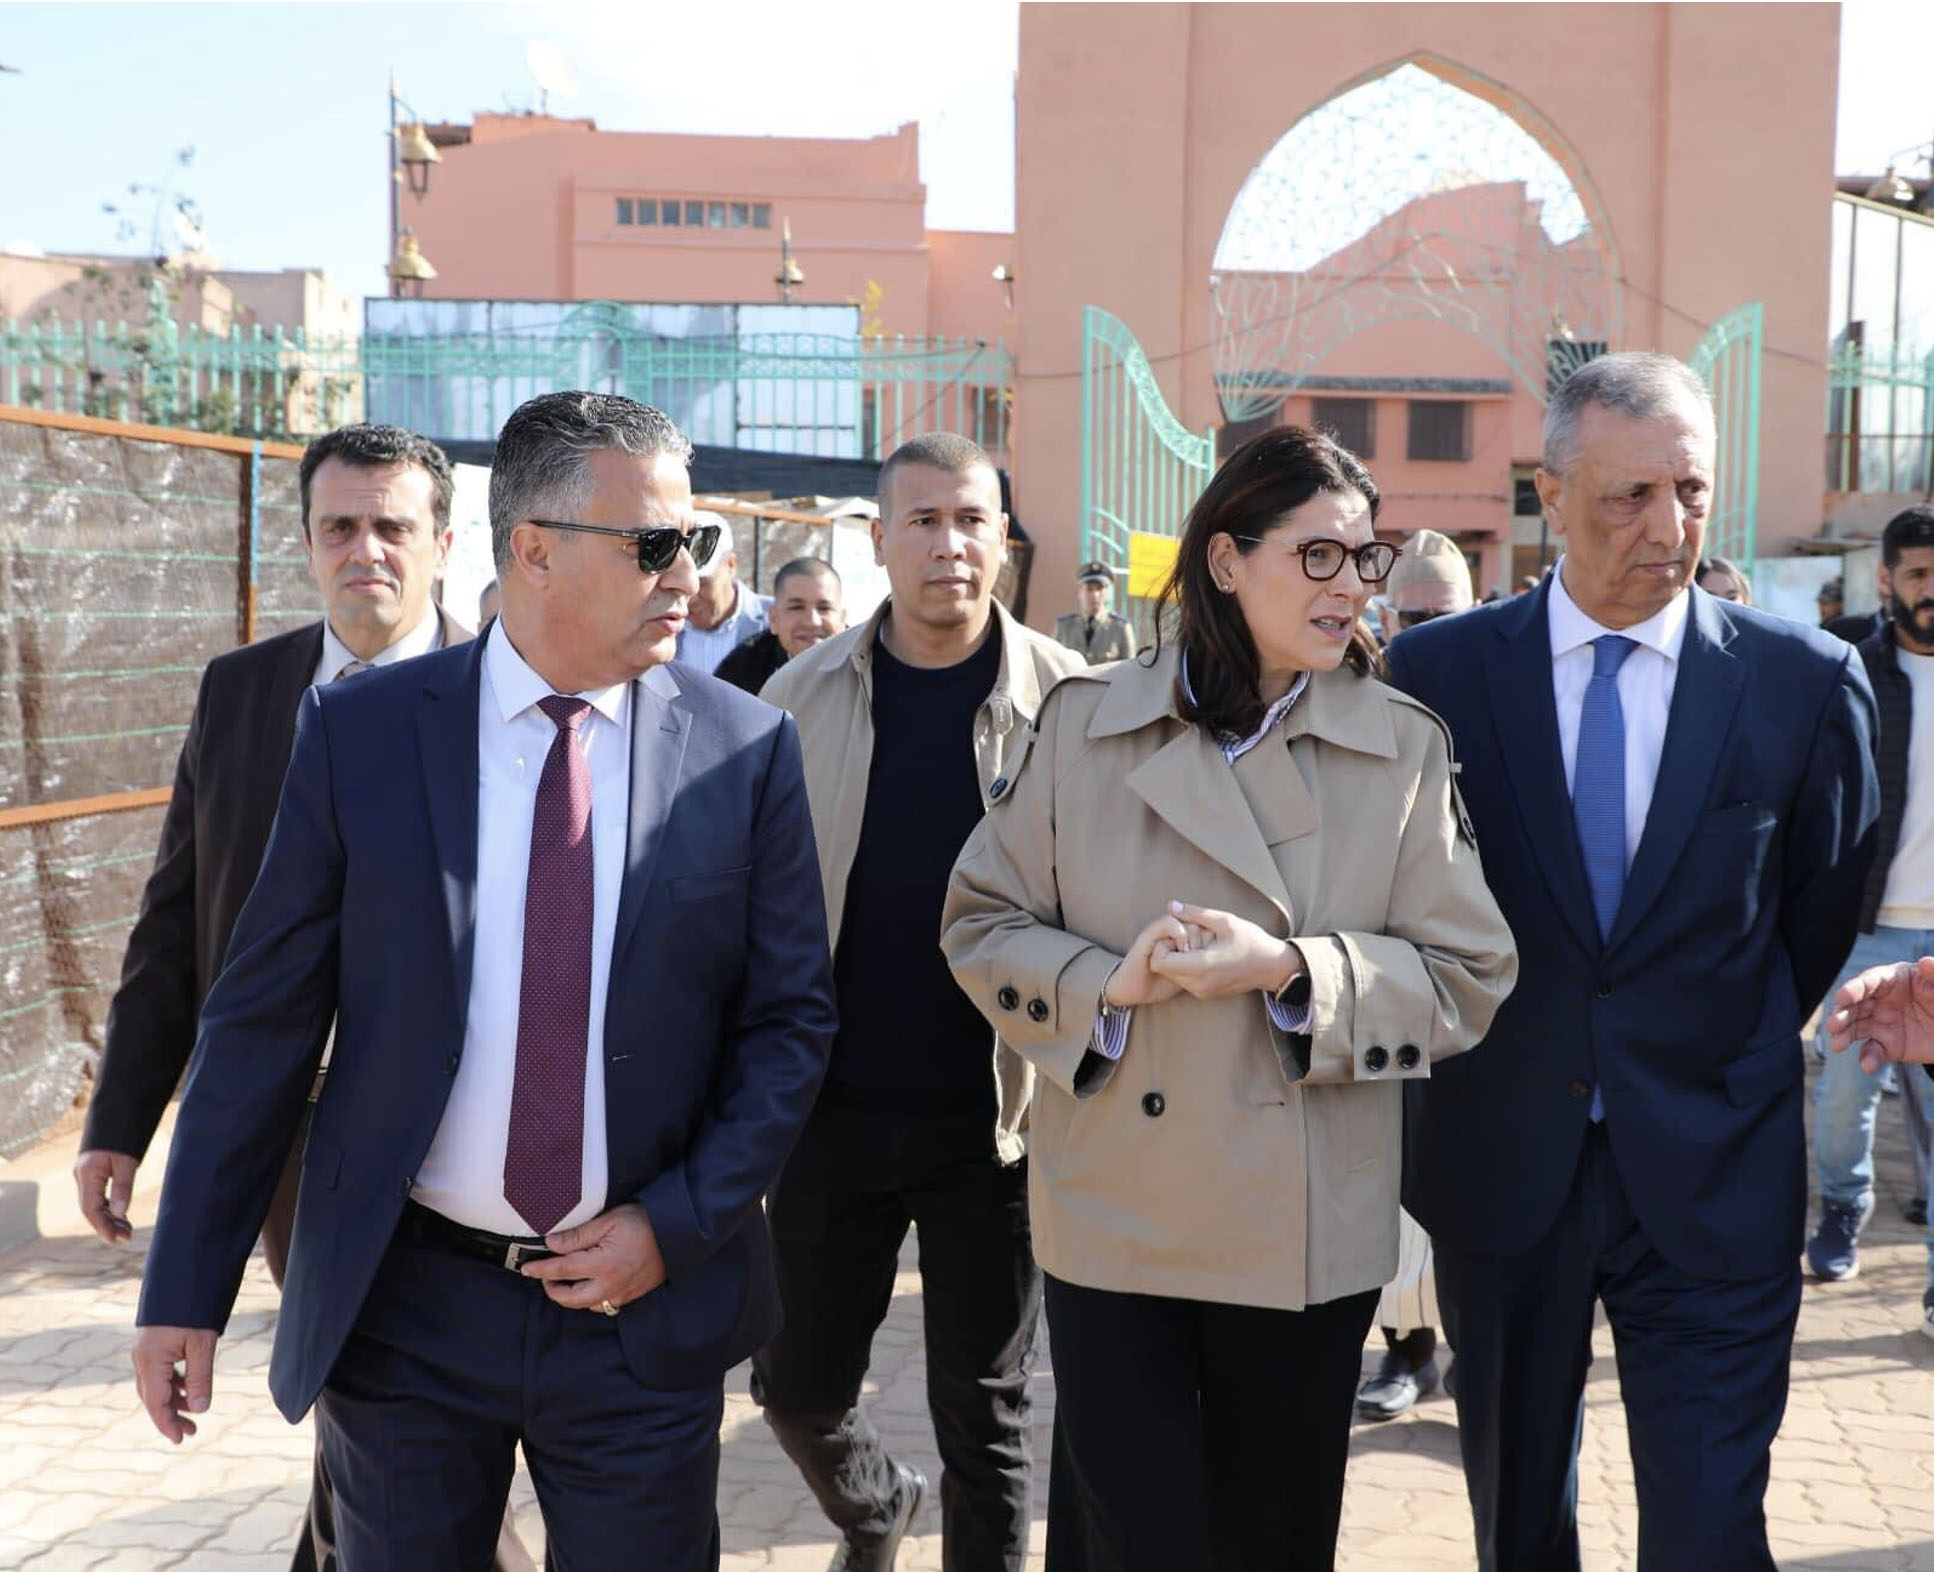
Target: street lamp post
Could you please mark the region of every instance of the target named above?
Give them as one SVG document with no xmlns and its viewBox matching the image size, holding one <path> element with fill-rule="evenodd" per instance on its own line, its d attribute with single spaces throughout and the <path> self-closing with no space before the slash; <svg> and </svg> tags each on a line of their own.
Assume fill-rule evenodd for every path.
<svg viewBox="0 0 1934 1572">
<path fill-rule="evenodd" d="M 778 288 L 782 304 L 792 304 L 792 291 L 806 283 L 806 276 L 792 255 L 789 218 L 782 221 L 782 244 L 780 269 L 774 280 Z"/>
<path fill-rule="evenodd" d="M 1921 162 L 1930 166 L 1930 186 L 1928 199 L 1922 210 L 1934 210 L 1934 142 L 1929 140 L 1897 151 L 1886 158 L 1884 174 L 1868 186 L 1864 194 L 1867 199 L 1913 209 L 1915 205 L 1916 193 L 1911 180 L 1897 172 L 1903 161 L 1910 167 Z"/>
<path fill-rule="evenodd" d="M 400 224 L 400 192 L 406 182 L 418 203 L 426 195 L 432 166 L 441 162 L 441 156 L 413 108 L 399 96 L 394 71 L 389 79 L 388 124 L 390 196 L 389 273 L 392 297 L 409 293 L 420 297 L 423 281 L 436 277 L 436 271 L 423 257 L 412 233 Z"/>
</svg>

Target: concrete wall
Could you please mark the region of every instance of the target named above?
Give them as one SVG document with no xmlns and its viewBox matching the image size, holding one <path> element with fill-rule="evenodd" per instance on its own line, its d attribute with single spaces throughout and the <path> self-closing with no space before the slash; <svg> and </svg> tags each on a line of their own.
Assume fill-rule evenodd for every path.
<svg viewBox="0 0 1934 1572">
<path fill-rule="evenodd" d="M 1690 353 L 1708 323 L 1752 299 L 1766 304 L 1760 551 L 1819 530 L 1821 425 L 1838 19 L 1833 4 L 1330 5 L 1041 4 L 1022 7 L 1017 103 L 1017 485 L 1038 546 L 1037 580 L 1050 587 L 1070 577 L 1078 544 L 1081 307 L 1101 304 L 1137 333 L 1179 418 L 1198 431 L 1218 419 L 1209 348 L 1208 278 L 1215 249 L 1238 189 L 1259 160 L 1299 119 L 1336 94 L 1420 55 L 1439 74 L 1507 108 L 1541 138 L 1606 225 L 1626 287 L 1622 346 Z M 1513 456 L 1535 456 L 1535 421 L 1514 410 L 1504 440 Z M 1442 349 L 1420 335 L 1415 374 L 1448 375 Z"/>
</svg>

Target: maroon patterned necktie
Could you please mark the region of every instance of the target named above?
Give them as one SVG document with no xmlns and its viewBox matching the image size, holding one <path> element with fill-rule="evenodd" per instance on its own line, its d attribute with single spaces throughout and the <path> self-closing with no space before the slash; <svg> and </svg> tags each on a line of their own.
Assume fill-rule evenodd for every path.
<svg viewBox="0 0 1934 1572">
<path fill-rule="evenodd" d="M 537 702 L 557 729 L 539 779 L 530 842 L 515 1071 L 504 1173 L 504 1197 L 537 1235 L 547 1235 L 581 1198 L 584 1101 L 590 1003 L 593 911 L 592 794 L 588 765 L 576 742 L 578 729 L 591 707 L 581 699 L 552 695 Z"/>
</svg>

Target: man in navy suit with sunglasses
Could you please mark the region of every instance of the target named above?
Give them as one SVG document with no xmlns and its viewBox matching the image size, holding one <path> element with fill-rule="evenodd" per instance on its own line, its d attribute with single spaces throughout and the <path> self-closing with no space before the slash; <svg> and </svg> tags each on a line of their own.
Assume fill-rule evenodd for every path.
<svg viewBox="0 0 1934 1572">
<path fill-rule="evenodd" d="M 715 1502 L 723 1373 L 771 1336 L 780 1316 L 761 1201 L 814 1101 L 835 1025 L 823 905 L 794 724 L 781 711 L 668 662 L 715 534 L 690 528 L 689 445 L 662 413 L 613 395 L 560 392 L 529 401 L 504 426 L 493 467 L 490 508 L 503 611 L 483 639 L 304 698 L 288 778 L 262 870 L 202 1016 L 143 1289 L 134 1362 L 141 1399 L 161 1432 L 179 1442 L 210 1404 L 213 1354 L 333 1018 L 336 1044 L 308 1143 L 269 1384 L 292 1422 L 315 1406 L 347 1572 L 487 1565 L 521 1442 L 557 1566 L 639 1565 L 698 1572 L 719 1560 Z"/>
</svg>

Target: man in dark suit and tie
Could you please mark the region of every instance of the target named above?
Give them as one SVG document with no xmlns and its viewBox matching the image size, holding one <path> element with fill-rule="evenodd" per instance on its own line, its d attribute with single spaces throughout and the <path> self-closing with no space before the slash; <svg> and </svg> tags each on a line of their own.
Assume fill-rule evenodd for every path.
<svg viewBox="0 0 1934 1572">
<path fill-rule="evenodd" d="M 205 668 L 163 826 L 158 854 L 129 942 L 75 1168 L 81 1209 L 102 1239 L 119 1244 L 132 1236 L 126 1213 L 136 1172 L 190 1058 L 198 1015 L 261 861 L 290 754 L 298 702 L 309 687 L 465 641 L 471 636 L 431 599 L 451 542 L 452 470 L 440 447 L 392 425 L 354 425 L 330 432 L 309 443 L 299 470 L 304 547 L 325 609 L 324 620 L 218 656 Z M 271 1274 L 280 1286 L 288 1255 L 302 1145 L 300 1132 L 291 1143 L 261 1237 Z M 309 1512 L 293 1558 L 296 1572 L 332 1565 L 333 1529 L 327 1480 L 319 1468 Z M 499 1567 L 531 1566 L 508 1531 Z"/>
<path fill-rule="evenodd" d="M 1576 1572 L 1576 1464 L 1595 1301 L 1603 1301 L 1614 1335 L 1639 1499 L 1641 1572 L 1772 1572 L 1763 1512 L 1770 1448 L 1785 1406 L 1806 1198 L 1800 1029 L 1847 954 L 1855 934 L 1877 810 L 1872 692 L 1853 649 L 1825 635 L 1690 588 L 1711 506 L 1716 439 L 1710 398 L 1697 375 L 1668 356 L 1619 353 L 1581 367 L 1551 398 L 1537 487 L 1565 556 L 1537 592 L 1413 630 L 1390 647 L 1393 680 L 1448 721 L 1487 877 L 1521 946 L 1520 983 L 1481 1044 L 1410 1091 L 1404 1201 L 1435 1241 L 1440 1299 L 1456 1358 L 1459 1431 L 1484 1572 Z"/>
<path fill-rule="evenodd" d="M 473 1568 L 488 1560 L 521 1441 L 558 1566 L 716 1567 L 715 1495 L 723 1372 L 771 1336 L 779 1311 L 761 1202 L 816 1094 L 833 1028 L 831 978 L 813 839 L 792 721 L 735 689 L 667 664 L 715 535 L 691 528 L 690 446 L 663 414 L 617 396 L 566 392 L 530 400 L 504 426 L 493 465 L 490 512 L 503 609 L 483 640 L 306 695 L 264 867 L 204 1008 L 144 1281 L 134 1362 L 141 1399 L 161 1432 L 178 1442 L 210 1404 L 214 1348 L 334 1019 L 335 1045 L 308 1142 L 269 1385 L 292 1422 L 314 1405 L 346 1572 Z"/>
</svg>

